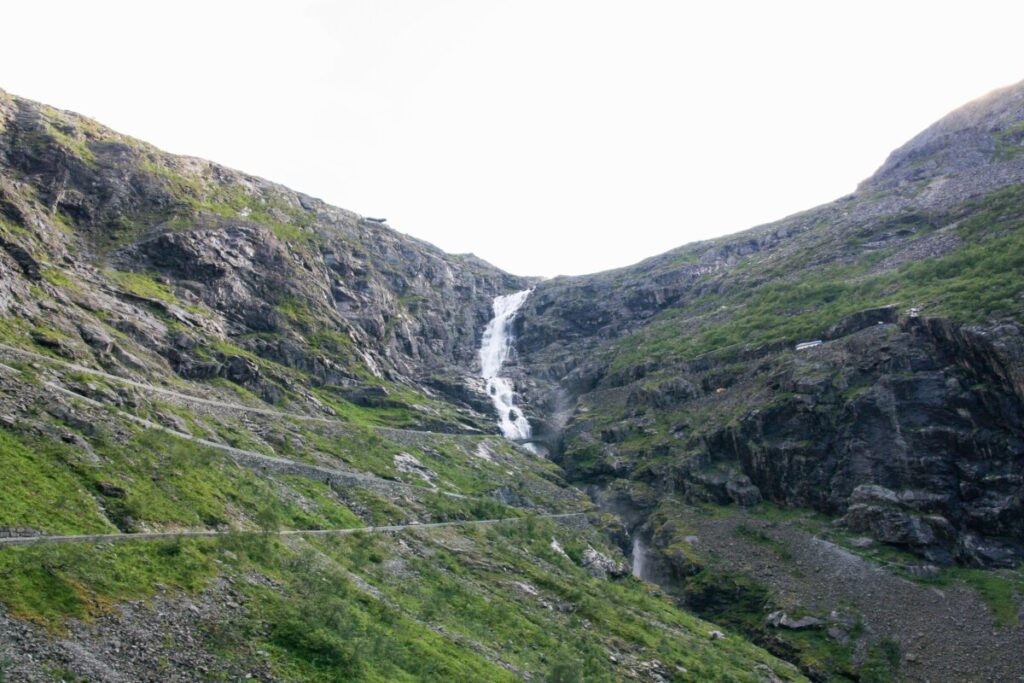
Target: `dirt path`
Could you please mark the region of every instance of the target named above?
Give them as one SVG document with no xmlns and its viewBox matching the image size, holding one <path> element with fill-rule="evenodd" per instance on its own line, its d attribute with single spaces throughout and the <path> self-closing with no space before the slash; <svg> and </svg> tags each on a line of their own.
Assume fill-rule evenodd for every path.
<svg viewBox="0 0 1024 683">
<path fill-rule="evenodd" d="M 436 487 L 419 486 L 362 472 L 334 469 L 231 446 L 192 435 L 132 414 L 82 395 L 53 382 L 44 382 L 45 386 L 51 390 L 66 395 L 95 407 L 114 411 L 127 420 L 149 429 L 159 430 L 185 440 L 225 452 L 232 456 L 237 464 L 264 471 L 271 471 L 278 474 L 302 476 L 331 484 L 347 483 L 388 490 L 398 488 L 442 495 L 450 498 L 464 500 L 489 500 L 441 490 Z M 2 368 L 13 369 L 0 363 Z"/>
<path fill-rule="evenodd" d="M 344 421 L 336 418 L 294 413 L 256 406 L 252 406 L 192 395 L 119 376 L 107 372 L 5 344 L 0 343 L 0 352 L 44 362 L 56 364 L 71 370 L 84 373 L 123 384 L 143 391 L 157 394 L 193 404 L 197 403 L 205 406 L 284 419 L 335 425 L 345 427 L 350 425 Z M 478 437 L 499 436 L 495 434 L 471 433 L 463 434 L 380 426 L 378 430 L 398 434 L 427 435 L 443 434 L 449 436 L 474 436 Z"/>
<path fill-rule="evenodd" d="M 317 422 L 336 423 L 341 421 L 332 418 L 285 412 L 267 408 L 232 403 L 183 393 L 123 377 L 100 370 L 5 344 L 0 343 L 0 351 L 44 362 L 56 364 L 66 368 L 123 384 L 145 391 L 173 397 L 195 403 L 270 416 Z"/>
<path fill-rule="evenodd" d="M 241 534 L 259 535 L 265 532 L 253 531 L 223 531 L 203 530 L 197 531 L 126 533 L 121 534 L 57 535 L 0 538 L 0 546 L 81 543 L 103 543 L 133 541 L 172 540 L 180 538 L 209 538 Z M 297 536 L 328 536 L 349 535 L 357 533 L 379 533 L 398 532 L 411 529 L 432 529 L 448 527 L 482 526 L 521 521 L 528 517 L 511 517 L 481 520 L 464 520 L 415 524 L 375 526 L 331 529 L 283 530 L 269 533 L 284 537 Z M 556 513 L 536 515 L 532 518 L 561 519 L 584 517 L 587 513 L 576 512 L 572 513 Z"/>
<path fill-rule="evenodd" d="M 749 574 L 774 590 L 784 607 L 799 606 L 826 616 L 832 609 L 855 611 L 862 616 L 866 635 L 876 638 L 890 638 L 898 642 L 903 656 L 900 680 L 927 682 L 1024 682 L 1024 626 L 998 627 L 986 605 L 974 590 L 958 583 L 941 589 L 909 581 L 875 563 L 787 522 L 771 523 L 741 511 L 734 516 L 709 518 L 695 513 L 688 519 L 696 536 L 695 548 L 716 558 L 729 568 Z M 735 530 L 741 524 L 764 533 L 789 551 L 785 558 L 770 546 L 753 541 Z"/>
</svg>

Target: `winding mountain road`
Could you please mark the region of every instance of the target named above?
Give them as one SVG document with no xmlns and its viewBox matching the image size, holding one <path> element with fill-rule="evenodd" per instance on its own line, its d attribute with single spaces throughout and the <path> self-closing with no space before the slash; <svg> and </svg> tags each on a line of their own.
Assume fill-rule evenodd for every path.
<svg viewBox="0 0 1024 683">
<path fill-rule="evenodd" d="M 129 413 L 73 391 L 53 382 L 44 382 L 45 386 L 56 392 L 64 394 L 98 408 L 113 410 L 127 420 L 149 429 L 155 429 L 198 444 L 225 452 L 232 456 L 237 464 L 265 470 L 271 469 L 281 474 L 292 474 L 331 483 L 346 480 L 359 484 L 387 488 L 403 488 L 443 495 L 450 498 L 464 500 L 490 500 L 384 478 L 362 472 L 330 468 L 240 448 L 202 438 Z M 0 351 L 55 364 L 77 371 L 123 383 L 142 390 L 215 407 L 288 419 L 304 420 L 330 424 L 345 425 L 342 420 L 273 410 L 193 396 L 129 379 L 77 364 L 0 343 Z M 434 432 L 385 428 L 389 431 L 406 432 L 417 434 L 434 434 Z M 16 368 L 4 367 L 13 372 L 17 372 Z"/>
<path fill-rule="evenodd" d="M 489 501 L 493 499 L 475 497 L 375 476 L 367 473 L 334 469 L 231 446 L 183 432 L 82 395 L 52 381 L 46 381 L 44 387 L 101 409 L 116 411 L 122 418 L 149 429 L 153 429 L 229 454 L 238 465 L 285 474 L 299 475 L 333 484 L 344 481 L 371 487 L 404 488 L 463 500 Z M 212 406 L 278 417 L 338 424 L 345 424 L 335 419 L 290 413 L 193 396 L 158 387 L 0 343 L 0 351 L 57 364 L 66 368 L 123 383 L 140 389 Z M 207 538 L 241 533 L 256 534 L 263 532 L 250 532 L 202 530 L 198 531 L 152 532 L 105 534 L 0 537 L 0 546 L 93 542 L 98 543 L 137 540 L 166 540 L 180 538 Z M 285 530 L 273 532 L 280 536 L 346 535 L 358 532 L 371 533 L 395 532 L 413 528 L 422 529 L 474 525 L 483 525 L 520 521 L 523 517 L 484 519 L 335 529 Z M 558 519 L 585 516 L 585 512 L 539 514 L 536 518 Z M 14 373 L 18 370 L 0 363 L 0 367 Z"/>
<path fill-rule="evenodd" d="M 216 531 L 212 530 L 192 531 L 73 535 L 49 535 L 0 538 L 0 546 L 81 543 L 100 543 L 134 541 L 172 540 L 180 538 L 210 538 L 235 535 L 259 535 L 267 533 L 279 536 L 325 536 L 348 535 L 359 533 L 381 533 L 398 532 L 411 529 L 434 529 L 438 528 L 491 525 L 508 522 L 518 522 L 531 517 L 509 517 L 483 520 L 465 520 L 399 525 L 390 525 L 332 529 L 280 530 L 275 532 L 249 531 Z M 534 514 L 533 519 L 562 519 L 586 516 L 585 512 Z"/>
<path fill-rule="evenodd" d="M 443 490 L 436 487 L 421 486 L 357 471 L 335 469 L 240 448 L 198 437 L 129 413 L 84 396 L 52 382 L 44 382 L 47 388 L 98 408 L 113 410 L 125 419 L 149 429 L 159 430 L 176 437 L 228 453 L 237 465 L 284 475 L 296 475 L 335 485 L 342 483 L 353 483 L 357 485 L 387 489 L 401 488 L 426 493 L 432 493 L 459 500 L 494 502 L 491 498 L 476 497 Z M 0 363 L 0 367 L 10 368 Z"/>
<path fill-rule="evenodd" d="M 142 382 L 43 354 L 0 343 L 0 356 L 4 353 L 62 366 L 70 370 L 81 372 L 136 388 L 143 391 L 162 395 L 191 403 L 196 403 L 212 407 L 278 418 L 337 425 L 345 427 L 351 425 L 337 418 L 295 413 L 256 406 L 247 405 L 192 395 Z M 376 428 L 385 432 L 419 434 L 438 434 L 485 437 L 499 435 L 482 433 L 454 433 L 381 426 Z"/>
</svg>

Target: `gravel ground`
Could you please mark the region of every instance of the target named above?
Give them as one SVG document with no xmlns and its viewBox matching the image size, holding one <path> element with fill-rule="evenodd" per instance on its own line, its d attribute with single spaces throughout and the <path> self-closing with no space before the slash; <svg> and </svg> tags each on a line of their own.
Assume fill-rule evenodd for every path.
<svg viewBox="0 0 1024 683">
<path fill-rule="evenodd" d="M 974 590 L 958 584 L 941 590 L 909 581 L 876 564 L 788 523 L 770 523 L 746 513 L 728 517 L 708 517 L 692 513 L 689 520 L 697 538 L 694 543 L 697 550 L 711 555 L 733 569 L 745 572 L 777 591 L 779 602 L 788 607 L 800 606 L 825 616 L 834 609 L 852 609 L 862 615 L 866 636 L 898 640 L 904 659 L 901 669 L 901 680 L 934 683 L 990 682 L 1007 683 L 1024 682 L 1024 627 L 997 627 L 989 610 Z M 770 548 L 735 533 L 735 527 L 741 523 L 752 529 L 759 529 L 787 547 L 792 556 L 784 560 Z"/>
<path fill-rule="evenodd" d="M 259 681 L 273 680 L 259 653 L 230 663 L 209 653 L 210 640 L 204 635 L 210 625 L 225 620 L 242 611 L 241 598 L 225 580 L 220 581 L 198 596 L 162 595 L 148 601 L 125 602 L 93 623 L 70 620 L 65 632 L 53 633 L 38 625 L 15 619 L 0 611 L 0 671 L 12 682 L 38 683 L 58 681 L 100 683 L 187 683 L 200 680 Z"/>
</svg>

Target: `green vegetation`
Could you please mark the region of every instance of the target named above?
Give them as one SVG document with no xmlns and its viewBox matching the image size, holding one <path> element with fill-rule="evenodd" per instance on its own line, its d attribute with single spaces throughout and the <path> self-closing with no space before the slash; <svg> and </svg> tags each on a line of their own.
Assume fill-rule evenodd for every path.
<svg viewBox="0 0 1024 683">
<path fill-rule="evenodd" d="M 77 283 L 62 269 L 52 267 L 42 268 L 41 274 L 46 281 L 55 286 L 67 289 L 73 289 L 78 287 Z"/>
<path fill-rule="evenodd" d="M 332 457 L 353 467 L 425 484 L 417 475 L 395 469 L 395 454 L 411 454 L 446 488 L 483 496 L 459 500 L 419 487 L 397 494 L 354 484 L 332 487 L 310 477 L 271 474 L 237 467 L 224 452 L 126 423 L 117 411 L 96 410 L 71 399 L 74 415 L 65 423 L 43 411 L 29 411 L 43 430 L 0 430 L 0 448 L 25 484 L 0 493 L 0 525 L 34 525 L 42 531 L 76 533 L 122 529 L 231 528 L 254 533 L 171 541 L 0 547 L 0 599 L 11 613 L 61 631 L 69 617 L 92 621 L 125 600 L 204 594 L 225 585 L 212 579 L 225 576 L 246 609 L 202 618 L 205 646 L 227 662 L 260 660 L 277 680 L 517 680 L 526 671 L 539 680 L 619 680 L 626 661 L 656 661 L 685 680 L 758 680 L 754 662 L 772 668 L 784 681 L 798 678 L 792 670 L 739 638 L 711 642 L 706 634 L 712 627 L 683 612 L 653 589 L 630 578 L 618 582 L 593 580 L 579 565 L 587 546 L 615 555 L 599 532 L 530 517 L 507 525 L 408 531 L 398 537 L 380 534 L 284 539 L 272 534 L 276 529 L 346 527 L 425 520 L 471 520 L 522 516 L 525 512 L 486 497 L 497 485 L 552 506 L 564 498 L 554 464 L 524 455 L 499 439 L 384 431 L 368 426 L 272 419 L 253 425 L 234 413 L 191 414 L 190 429 L 248 445 L 280 444 L 287 457 L 319 462 Z M 184 415 L 187 409 L 140 394 L 132 401 L 138 415 Z M 113 391 L 118 385 L 83 372 L 67 372 L 67 385 L 93 384 L 96 391 Z M 75 432 L 74 445 L 42 435 L 56 430 Z M 42 368 L 24 365 L 27 381 Z M 567 555 L 552 549 L 551 538 L 558 538 Z M 486 444 L 487 459 L 477 453 Z"/>
<path fill-rule="evenodd" d="M 899 643 L 890 638 L 885 638 L 869 647 L 867 656 L 860 672 L 862 680 L 866 683 L 887 683 L 898 680 L 897 676 L 901 662 L 901 653 Z"/>
<path fill-rule="evenodd" d="M 975 323 L 1016 313 L 1024 300 L 1024 226 L 1024 186 L 1017 185 L 967 203 L 941 218 L 913 217 L 903 227 L 920 235 L 931 233 L 936 223 L 960 221 L 955 232 L 965 243 L 958 249 L 939 257 L 907 262 L 893 269 L 875 269 L 885 253 L 857 254 L 853 266 L 838 258 L 819 266 L 792 262 L 808 258 L 808 252 L 799 252 L 787 261 L 745 262 L 725 290 L 709 292 L 678 308 L 669 309 L 652 324 L 616 343 L 613 371 L 620 371 L 644 362 L 689 359 L 705 354 L 724 355 L 737 348 L 818 338 L 832 325 L 851 313 L 879 306 L 897 305 L 902 311 L 912 306 L 923 307 L 927 314 L 947 316 L 959 322 Z"/>
<path fill-rule="evenodd" d="M 1004 627 L 1014 627 L 1020 624 L 1020 612 L 1024 603 L 1024 566 L 1016 570 L 1002 569 L 983 569 L 955 566 L 937 567 L 937 574 L 922 576 L 916 574 L 910 569 L 921 564 L 920 558 L 902 549 L 883 544 L 876 544 L 863 549 L 847 544 L 852 534 L 835 529 L 822 528 L 820 533 L 845 546 L 852 552 L 879 563 L 910 580 L 927 585 L 932 585 L 943 588 L 958 584 L 966 585 L 975 590 L 988 607 L 997 626 Z"/>
<path fill-rule="evenodd" d="M 157 281 L 157 276 L 153 274 L 127 271 L 108 270 L 104 272 L 107 277 L 116 283 L 125 291 L 135 296 L 147 299 L 151 299 L 169 304 L 179 304 L 178 300 L 167 285 Z"/>
<path fill-rule="evenodd" d="M 175 220 L 187 219 L 214 220 L 218 218 L 241 219 L 267 227 L 281 240 L 300 248 L 315 247 L 321 240 L 313 228 L 315 215 L 289 202 L 272 187 L 258 188 L 251 184 L 214 182 L 205 177 L 175 166 L 169 158 L 149 150 L 138 162 L 140 170 L 164 183 L 166 188 L 181 204 L 170 217 L 173 228 Z"/>
<path fill-rule="evenodd" d="M 52 357 L 58 357 L 62 355 L 58 350 L 65 350 L 77 343 L 68 336 L 64 331 L 47 325 L 35 324 L 20 318 L 9 317 L 0 319 L 0 343 L 28 349 L 36 353 Z M 9 366 L 16 365 L 18 361 L 11 360 L 4 363 Z M 26 378 L 34 377 L 35 373 L 27 373 Z"/>
<path fill-rule="evenodd" d="M 89 619 L 104 613 L 117 601 L 146 597 L 155 593 L 157 583 L 193 592 L 204 586 L 217 572 L 214 560 L 215 543 L 206 541 L 172 541 L 113 544 L 108 546 L 77 544 L 0 548 L 0 594 L 6 607 L 17 617 L 31 619 L 59 630 L 66 617 Z"/>
<path fill-rule="evenodd" d="M 765 628 L 765 613 L 777 607 L 774 593 L 745 574 L 724 569 L 687 540 L 684 516 L 661 510 L 651 519 L 668 542 L 658 546 L 677 574 L 680 599 L 717 627 L 683 611 L 661 591 L 631 578 L 596 580 L 580 564 L 590 548 L 621 560 L 606 534 L 533 516 L 536 510 L 580 509 L 588 499 L 566 486 L 560 468 L 493 438 L 412 431 L 457 431 L 476 426 L 477 417 L 423 391 L 375 376 L 347 333 L 327 321 L 318 288 L 286 287 L 268 297 L 273 310 L 260 332 L 223 339 L 176 313 L 182 302 L 156 273 L 105 270 L 104 276 L 122 292 L 142 298 L 168 328 L 199 340 L 182 346 L 203 370 L 244 359 L 260 367 L 235 384 L 219 377 L 189 390 L 265 408 L 264 397 L 299 411 L 319 403 L 338 418 L 327 423 L 191 404 L 185 399 L 143 392 L 42 361 L 15 365 L 26 388 L 59 376 L 69 388 L 111 395 L 104 410 L 70 397 L 28 392 L 23 425 L 0 428 L 5 479 L 0 491 L 0 526 L 32 527 L 48 534 L 210 528 L 231 533 L 214 539 L 0 548 L 0 600 L 11 613 L 61 631 L 69 618 L 96 619 L 120 601 L 163 595 L 224 605 L 215 593 L 227 590 L 245 609 L 204 612 L 198 634 L 227 665 L 260 661 L 276 680 L 497 680 L 620 681 L 647 664 L 671 680 L 731 680 L 798 679 L 797 674 L 740 636 L 775 647 L 815 676 L 886 682 L 897 677 L 901 651 L 894 640 L 871 641 L 859 661 L 852 647 L 815 630 L 778 634 Z M 751 408 L 740 400 L 725 404 L 734 381 L 750 369 L 737 351 L 818 337 L 845 316 L 878 305 L 917 306 L 960 322 L 982 322 L 1019 312 L 1024 295 L 1024 187 L 1014 187 L 938 215 L 908 212 L 851 230 L 831 230 L 822 220 L 807 229 L 807 249 L 745 255 L 726 277 L 601 350 L 614 362 L 585 414 L 595 440 L 570 442 L 565 455 L 576 475 L 595 480 L 619 475 L 624 457 L 640 461 L 624 491 L 646 504 L 659 480 L 675 482 L 711 409 L 725 425 Z M 315 271 L 307 257 L 348 242 L 286 190 L 192 160 L 177 159 L 46 107 L 41 128 L 20 142 L 33 147 L 56 145 L 71 154 L 74 167 L 107 163 L 106 143 L 124 145 L 126 180 L 152 191 L 155 201 L 126 215 L 85 222 L 72 208 L 51 210 L 56 230 L 87 235 L 102 251 L 163 231 L 255 225 L 272 232 L 298 262 Z M 74 327 L 91 309 L 86 301 L 64 322 L 0 320 L 0 339 L 49 354 L 92 359 Z M 973 585 L 1002 626 L 1016 625 L 1022 586 L 1019 573 L 945 568 L 933 582 Z M 723 405 L 647 411 L 644 399 L 671 390 L 675 364 L 706 355 L 722 360 L 705 376 L 707 393 L 720 389 Z M 242 449 L 351 473 L 241 466 L 225 451 L 133 424 L 128 412 Z M 512 523 L 326 537 L 279 536 L 276 531 L 518 517 Z M 794 556 L 769 526 L 738 524 L 732 540 L 788 563 Z M 56 292 L 82 286 L 61 268 L 45 266 L 32 295 L 71 308 Z M 687 247 L 652 263 L 644 278 L 699 263 L 703 247 Z M 133 370 L 154 383 L 190 386 L 153 355 Z M 815 527 L 821 519 L 763 504 L 754 511 L 762 520 Z M 936 258 L 906 258 L 888 240 L 942 242 Z M 996 156 L 1016 157 L 1023 128 L 1004 132 Z M 396 291 L 398 312 L 416 313 L 425 303 L 420 295 Z M 133 354 L 146 355 L 128 332 L 112 333 Z M 28 238 L 25 228 L 1 223 L 3 234 Z M 702 464 L 709 475 L 726 474 L 729 464 Z M 611 278 L 625 288 L 635 272 L 625 269 Z M 383 337 L 393 337 L 400 317 L 384 322 Z M 794 396 L 775 389 L 763 407 Z M 297 363 L 282 344 L 303 347 Z M 726 639 L 709 639 L 709 629 L 727 630 Z M 70 680 L 74 673 L 54 668 L 54 676 Z M 707 504 L 702 514 L 730 514 Z M 288 358 L 295 368 L 260 355 Z"/>
<path fill-rule="evenodd" d="M 1019 626 L 1020 614 L 1024 600 L 1024 577 L 1018 572 L 998 571 L 951 567 L 944 569 L 944 576 L 939 579 L 944 581 L 958 580 L 974 588 L 986 603 L 990 610 L 997 625 L 1005 627 Z"/>
<path fill-rule="evenodd" d="M 3 455 L 4 484 L 0 488 L 0 527 L 26 527 L 53 533 L 102 533 L 116 530 L 103 514 L 87 487 L 67 467 L 79 456 L 70 446 L 49 441 L 25 438 L 7 429 L 0 428 L 0 451 Z"/>
<path fill-rule="evenodd" d="M 797 577 L 803 575 L 788 546 L 776 538 L 772 531 L 784 524 L 801 528 L 818 537 L 828 535 L 833 528 L 828 517 L 805 510 L 786 509 L 765 503 L 748 510 L 710 504 L 689 506 L 663 498 L 651 520 L 664 569 L 668 567 L 677 580 L 672 590 L 688 608 L 701 617 L 743 634 L 752 641 L 798 665 L 803 672 L 815 680 L 888 682 L 899 680 L 900 652 L 896 641 L 867 634 L 855 608 L 836 607 L 843 616 L 836 624 L 846 637 L 835 638 L 824 628 L 789 629 L 771 627 L 766 620 L 770 613 L 781 609 L 793 620 L 809 615 L 828 621 L 828 617 L 792 603 L 792 597 L 784 589 L 772 588 L 750 575 L 727 564 L 715 552 L 684 540 L 689 535 L 703 535 L 727 521 L 741 547 L 752 544 L 766 548 L 777 558 L 776 571 Z"/>
<path fill-rule="evenodd" d="M 633 579 L 613 583 L 590 578 L 574 561 L 550 549 L 550 538 L 559 537 L 573 556 L 600 539 L 590 532 L 568 529 L 546 520 L 528 519 L 515 525 L 403 533 L 401 543 L 381 534 L 285 541 L 257 535 L 165 542 L 0 548 L 0 593 L 13 613 L 61 629 L 66 616 L 90 619 L 105 613 L 115 601 L 152 596 L 161 584 L 174 592 L 197 593 L 211 588 L 211 578 L 225 574 L 242 594 L 245 611 L 210 615 L 205 624 L 209 647 L 229 661 L 250 658 L 258 650 L 268 653 L 267 663 L 277 680 L 519 680 L 511 671 L 527 671 L 546 680 L 620 680 L 623 653 L 632 652 L 642 661 L 656 660 L 675 673 L 688 672 L 677 680 L 759 680 L 754 664 L 760 662 L 785 680 L 797 680 L 796 673 L 740 639 L 708 640 L 708 625 L 674 607 L 668 599 Z M 242 576 L 263 576 L 266 581 L 240 581 Z"/>
<path fill-rule="evenodd" d="M 1024 120 L 1008 127 L 996 134 L 996 145 L 995 156 L 996 160 L 1003 161 L 1011 160 L 1024 153 Z"/>
<path fill-rule="evenodd" d="M 753 528 L 740 522 L 734 529 L 735 534 L 746 538 L 769 548 L 782 560 L 787 561 L 792 559 L 792 554 L 788 547 L 783 543 L 774 538 L 763 530 Z"/>
<path fill-rule="evenodd" d="M 262 516 L 273 514 L 286 528 L 320 528 L 328 526 L 357 526 L 361 523 L 322 482 L 304 481 L 301 488 L 315 499 L 306 503 L 299 492 L 235 466 L 223 453 L 153 431 L 140 432 L 123 446 L 100 433 L 90 435 L 91 455 L 68 444 L 0 429 L 0 449 L 5 455 L 5 466 L 15 474 L 0 492 L 0 526 L 30 527 L 50 533 L 84 533 L 138 530 L 153 525 L 185 527 L 260 526 Z M 103 489 L 121 488 L 124 494 L 103 495 Z"/>
<path fill-rule="evenodd" d="M 54 143 L 65 150 L 72 156 L 91 166 L 95 165 L 96 161 L 95 156 L 88 143 L 89 133 L 94 133 L 97 127 L 71 124 L 60 111 L 45 105 L 42 109 L 45 116 L 42 120 L 40 129 L 22 133 L 24 142 L 36 145 L 46 145 Z M 81 123 L 87 123 L 87 119 L 81 119 Z"/>
</svg>

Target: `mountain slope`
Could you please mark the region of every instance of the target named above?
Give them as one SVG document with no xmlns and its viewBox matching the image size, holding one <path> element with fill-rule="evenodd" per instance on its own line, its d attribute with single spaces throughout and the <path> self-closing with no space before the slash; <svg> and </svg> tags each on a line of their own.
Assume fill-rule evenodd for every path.
<svg viewBox="0 0 1024 683">
<path fill-rule="evenodd" d="M 265 181 L 203 161 L 169 155 L 75 115 L 0 93 L 0 679 L 21 681 L 368 680 L 662 679 L 801 680 L 797 670 L 736 635 L 712 639 L 713 626 L 677 608 L 663 593 L 628 576 L 622 552 L 603 530 L 619 527 L 565 481 L 559 468 L 500 439 L 476 365 L 477 346 L 495 296 L 530 284 L 470 256 L 451 256 L 380 224 Z M 340 535 L 278 532 L 365 529 Z"/>
<path fill-rule="evenodd" d="M 792 557 L 790 533 L 824 534 L 855 552 L 866 553 L 909 576 L 944 582 L 967 576 L 954 566 L 1005 567 L 1006 571 L 968 576 L 1000 583 L 989 601 L 1017 624 L 1022 585 L 1013 569 L 1024 559 L 1024 158 L 1024 83 L 988 95 L 941 120 L 899 150 L 849 197 L 743 233 L 686 246 L 618 271 L 540 282 L 518 321 L 519 378 L 531 414 L 558 462 L 606 508 L 619 514 L 646 551 L 647 571 L 709 617 L 729 618 L 708 604 L 709 584 L 729 595 L 735 589 L 732 562 L 716 562 L 698 530 L 716 525 L 687 511 L 694 505 L 726 506 L 713 514 L 733 517 L 750 555 L 766 545 Z M 829 593 L 825 583 L 798 590 L 797 567 L 779 556 L 742 579 L 806 611 L 808 595 Z M 942 680 L 958 665 L 967 677 L 987 675 L 996 680 L 1014 673 L 1013 665 L 994 673 L 991 651 L 960 652 L 949 660 L 928 656 L 930 671 L 918 665 L 914 679 Z M 764 643 L 788 634 L 748 613 L 732 616 Z M 744 505 L 773 520 L 787 508 L 799 518 L 756 533 L 741 509 Z M 868 628 L 899 633 L 857 595 L 849 595 Z M 814 658 L 813 648 L 790 639 L 774 650 L 803 649 L 806 662 Z M 814 598 L 819 619 L 838 607 Z M 902 649 L 916 647 L 911 639 L 895 636 Z M 820 345 L 798 350 L 798 343 L 819 341 Z"/>
<path fill-rule="evenodd" d="M 81 282 L 86 293 L 64 296 L 76 308 L 115 307 L 112 296 L 124 304 L 169 309 L 170 324 L 152 321 L 152 315 L 135 315 L 137 322 L 113 321 L 148 352 L 156 352 L 180 375 L 226 376 L 231 357 L 224 353 L 195 351 L 209 339 L 236 338 L 242 349 L 309 374 L 320 384 L 343 386 L 369 377 L 408 383 L 428 373 L 474 363 L 478 330 L 487 322 L 492 296 L 526 284 L 470 256 L 452 256 L 374 222 L 274 184 L 200 160 L 171 156 L 77 116 L 4 95 L 0 97 L 0 155 L 5 171 L 0 192 L 6 248 L 12 268 L 43 288 Z M 7 292 L 8 311 L 26 322 L 37 314 L 24 290 Z M 287 387 L 283 376 L 252 379 L 251 386 L 272 399 Z"/>
</svg>

